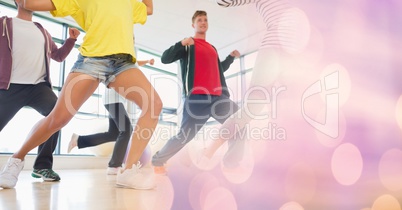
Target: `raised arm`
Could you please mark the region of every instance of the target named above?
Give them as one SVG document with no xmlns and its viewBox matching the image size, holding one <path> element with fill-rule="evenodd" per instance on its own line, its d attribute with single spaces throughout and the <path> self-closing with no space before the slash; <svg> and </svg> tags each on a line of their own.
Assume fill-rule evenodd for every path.
<svg viewBox="0 0 402 210">
<path fill-rule="evenodd" d="M 52 48 L 51 53 L 51 58 L 56 61 L 61 62 L 65 59 L 74 47 L 76 41 L 80 33 L 78 29 L 74 28 L 69 28 L 69 37 L 61 47 L 59 49 L 57 46 L 52 40 L 51 45 Z"/>
<path fill-rule="evenodd" d="M 224 71 L 228 70 L 230 66 L 233 62 L 235 58 L 239 58 L 240 56 L 240 55 L 239 51 L 235 50 L 233 51 L 227 56 L 225 60 L 221 62 L 222 68 L 223 66 Z"/>
<path fill-rule="evenodd" d="M 140 66 L 143 66 L 149 63 L 151 65 L 155 64 L 154 63 L 154 59 L 153 58 L 149 60 L 137 60 L 137 64 Z"/>
<path fill-rule="evenodd" d="M 147 15 L 152 15 L 153 13 L 153 0 L 143 0 L 142 2 L 146 5 L 147 9 Z"/>
<path fill-rule="evenodd" d="M 52 1 L 50 0 L 24 0 L 24 7 L 29 10 L 34 11 L 51 11 L 56 9 Z"/>
<path fill-rule="evenodd" d="M 186 50 L 186 46 L 183 46 L 182 41 L 179 41 L 168 49 L 164 51 L 161 58 L 161 62 L 165 64 L 168 64 L 176 61 L 183 58 L 187 55 Z"/>
</svg>

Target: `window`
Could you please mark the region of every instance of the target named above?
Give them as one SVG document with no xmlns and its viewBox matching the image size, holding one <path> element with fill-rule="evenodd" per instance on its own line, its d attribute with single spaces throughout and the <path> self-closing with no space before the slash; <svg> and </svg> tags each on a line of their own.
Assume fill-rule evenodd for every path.
<svg viewBox="0 0 402 210">
<path fill-rule="evenodd" d="M 244 73 L 245 79 L 245 83 L 246 81 L 245 88 L 246 86 L 245 90 L 249 90 L 248 89 L 250 86 L 251 79 L 252 75 L 252 71 L 247 72 L 245 75 Z"/>
<path fill-rule="evenodd" d="M 145 75 L 153 86 L 161 98 L 165 108 L 166 108 L 163 114 L 162 119 L 170 122 L 175 122 L 176 117 L 169 113 L 167 109 L 172 110 L 177 109 L 182 101 L 181 97 L 182 95 L 182 85 L 180 79 L 177 74 L 178 70 L 178 66 L 177 62 L 169 64 L 162 64 L 160 60 L 160 56 L 146 51 L 141 49 L 137 50 L 137 56 L 138 60 L 148 60 L 152 58 L 156 61 L 153 66 L 150 65 L 146 65 L 140 68 Z"/>
<path fill-rule="evenodd" d="M 242 95 L 241 88 L 241 78 L 240 76 L 236 76 L 234 77 L 226 78 L 227 87 L 228 87 L 230 95 L 231 95 L 231 99 L 235 102 L 239 102 L 241 99 L 241 93 Z"/>
<path fill-rule="evenodd" d="M 254 67 L 255 63 L 258 53 L 258 51 L 255 51 L 255 52 L 248 54 L 244 56 L 244 62 L 245 68 L 243 71 L 245 79 L 245 91 L 249 88 L 252 75 L 252 70 Z"/>
<path fill-rule="evenodd" d="M 179 69 L 178 70 L 178 65 L 176 62 L 169 64 L 164 64 L 162 63 L 160 57 L 162 56 L 140 49 L 138 49 L 136 53 L 138 61 L 139 60 L 147 60 L 153 58 L 154 58 L 155 62 L 153 66 L 152 67 L 160 70 L 172 75 L 176 75 L 178 73 Z"/>
<path fill-rule="evenodd" d="M 239 73 L 241 68 L 240 63 L 240 59 L 235 59 L 232 64 L 231 64 L 229 69 L 225 71 L 224 75 L 227 77 L 227 76 L 231 76 L 232 75 L 237 74 Z"/>
<path fill-rule="evenodd" d="M 63 25 L 59 24 L 55 22 L 50 21 L 44 18 L 39 17 L 35 16 L 31 19 L 35 22 L 38 22 L 49 32 L 52 37 L 59 39 L 63 39 L 63 34 L 64 36 L 63 29 Z"/>
<path fill-rule="evenodd" d="M 251 53 L 244 56 L 245 70 L 250 69 L 254 67 L 255 63 L 258 53 L 257 51 L 252 53 Z"/>
<path fill-rule="evenodd" d="M 14 117 L 3 129 L 0 133 L 0 153 L 11 153 L 16 151 L 22 144 L 25 140 L 33 125 L 38 121 L 43 118 L 40 114 L 33 109 L 27 108 L 22 108 Z M 36 154 L 37 150 L 36 148 L 30 152 Z"/>
<path fill-rule="evenodd" d="M 17 10 L 16 12 L 15 5 L 13 4 L 8 4 L 4 2 L 1 2 L 0 7 L 1 8 L 0 12 L 0 16 L 1 16 L 15 17 L 17 14 Z M 3 6 L 2 4 L 6 4 L 8 6 Z"/>
<path fill-rule="evenodd" d="M 60 150 L 60 154 L 67 154 L 68 145 L 72 135 L 74 133 L 81 135 L 89 135 L 102 132 L 106 132 L 108 129 L 108 119 L 104 117 L 97 116 L 85 114 L 76 114 L 70 122 L 62 129 L 61 134 L 61 141 L 59 141 Z M 76 149 L 72 150 L 71 154 L 76 155 L 100 155 L 105 154 L 106 151 L 98 151 L 94 148 L 89 147 L 89 148 L 80 149 Z M 107 110 L 104 110 L 103 114 L 107 114 Z M 105 147 L 101 149 L 106 149 Z"/>
</svg>

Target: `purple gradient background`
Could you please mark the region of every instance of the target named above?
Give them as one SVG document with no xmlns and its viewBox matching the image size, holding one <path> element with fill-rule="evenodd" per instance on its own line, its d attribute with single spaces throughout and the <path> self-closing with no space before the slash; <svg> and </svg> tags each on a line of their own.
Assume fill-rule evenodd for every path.
<svg viewBox="0 0 402 210">
<path fill-rule="evenodd" d="M 202 171 L 191 165 L 186 149 L 173 158 L 168 175 L 172 183 L 174 194 L 172 209 L 281 209 L 286 203 L 294 202 L 306 209 L 320 210 L 399 209 L 393 206 L 396 200 L 402 205 L 402 143 L 401 139 L 402 119 L 402 101 L 398 101 L 402 91 L 402 52 L 402 1 L 395 0 L 375 1 L 377 0 L 327 1 L 299 0 L 296 4 L 304 12 L 310 21 L 311 32 L 310 40 L 305 50 L 296 57 L 300 67 L 293 78 L 292 73 L 280 80 L 287 87 L 287 91 L 279 97 L 277 113 L 279 117 L 271 122 L 286 130 L 286 141 L 263 139 L 249 141 L 255 162 L 251 176 L 243 183 L 233 184 L 224 176 L 219 166 L 209 171 Z M 301 97 L 307 88 L 322 77 L 325 67 L 331 64 L 338 64 L 344 67 L 345 71 L 340 72 L 339 89 L 339 98 L 345 102 L 339 105 L 340 118 L 340 136 L 336 139 L 327 138 L 306 122 L 301 113 Z M 314 96 L 305 101 L 306 113 L 310 116 L 320 116 L 320 111 L 325 110 L 324 97 Z M 266 126 L 268 121 L 253 121 L 254 126 Z M 336 142 L 329 146 L 322 143 L 327 141 Z"/>
</svg>

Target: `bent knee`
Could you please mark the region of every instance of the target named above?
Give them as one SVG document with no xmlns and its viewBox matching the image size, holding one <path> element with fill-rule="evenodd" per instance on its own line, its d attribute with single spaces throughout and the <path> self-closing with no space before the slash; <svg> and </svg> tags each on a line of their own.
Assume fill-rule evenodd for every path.
<svg viewBox="0 0 402 210">
<path fill-rule="evenodd" d="M 49 123 L 49 128 L 53 130 L 59 130 L 65 126 L 69 122 L 71 118 L 62 117 L 51 115 L 50 114 L 47 118 Z"/>
<path fill-rule="evenodd" d="M 148 107 L 145 112 L 148 114 L 157 115 L 158 117 L 161 112 L 163 107 L 163 104 L 160 98 L 158 97 L 156 97 L 152 99 L 151 100 Z"/>
<path fill-rule="evenodd" d="M 158 98 L 153 100 L 153 104 L 155 111 L 155 113 L 160 114 L 162 110 L 163 106 L 163 104 L 162 100 L 158 97 Z"/>
</svg>

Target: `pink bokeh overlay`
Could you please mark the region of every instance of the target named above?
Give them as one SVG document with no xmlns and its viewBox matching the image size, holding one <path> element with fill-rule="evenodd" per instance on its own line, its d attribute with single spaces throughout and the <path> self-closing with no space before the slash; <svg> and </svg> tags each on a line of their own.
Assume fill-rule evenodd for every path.
<svg viewBox="0 0 402 210">
<path fill-rule="evenodd" d="M 254 128 L 263 128 L 271 125 L 271 132 L 281 132 L 286 134 L 279 139 L 274 136 L 263 136 L 258 139 L 246 139 L 245 157 L 242 163 L 243 168 L 231 174 L 222 169 L 222 164 L 215 164 L 206 170 L 192 163 L 185 166 L 174 158 L 170 167 L 169 176 L 174 189 L 173 209 L 269 209 L 298 210 L 307 209 L 318 210 L 401 209 L 402 203 L 402 54 L 402 1 L 396 0 L 374 1 L 363 0 L 343 1 L 324 1 L 300 0 L 295 3 L 295 9 L 291 10 L 300 20 L 296 26 L 301 33 L 296 35 L 296 49 L 283 49 L 292 55 L 289 63 L 275 79 L 272 85 L 285 86 L 286 90 L 277 97 L 276 119 L 253 120 L 249 125 Z M 195 144 L 184 149 L 179 157 L 188 156 L 192 157 Z M 269 74 L 270 66 L 266 66 L 266 73 Z M 225 152 L 218 152 L 221 158 Z"/>
</svg>

